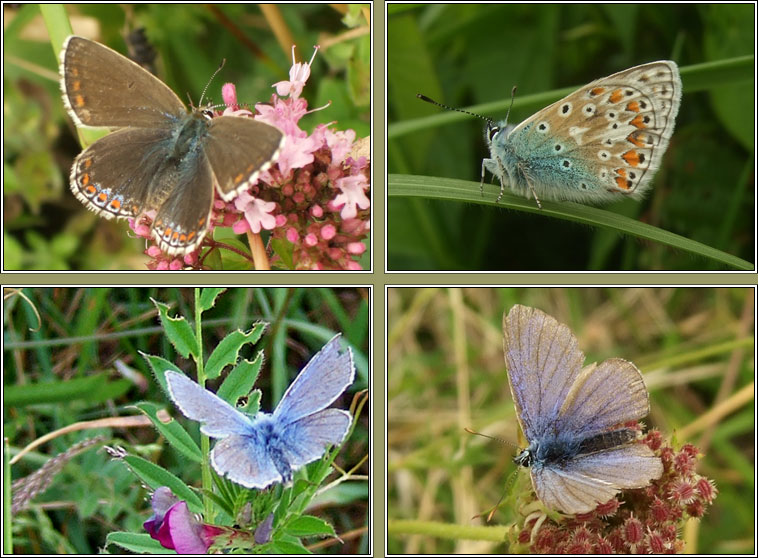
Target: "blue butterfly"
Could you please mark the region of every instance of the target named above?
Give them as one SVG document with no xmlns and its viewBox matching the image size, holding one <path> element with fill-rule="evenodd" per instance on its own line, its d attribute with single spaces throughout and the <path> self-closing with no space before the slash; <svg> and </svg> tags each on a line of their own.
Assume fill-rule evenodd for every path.
<svg viewBox="0 0 758 558">
<path fill-rule="evenodd" d="M 515 305 L 503 319 L 505 358 L 510 386 L 519 424 L 530 445 L 513 460 L 520 465 L 530 467 L 532 483 L 538 498 L 550 508 L 569 514 L 585 513 L 608 501 L 623 489 L 643 488 L 663 475 L 663 464 L 649 447 L 638 440 L 636 430 L 622 426 L 628 422 L 639 421 L 649 413 L 649 399 L 642 375 L 633 363 L 614 357 L 601 363 L 583 367 L 585 356 L 578 347 L 578 341 L 569 328 L 538 309 Z"/>
<path fill-rule="evenodd" d="M 340 444 L 349 430 L 352 418 L 348 412 L 340 409 L 326 409 L 353 381 L 355 372 L 351 349 L 341 350 L 339 333 L 327 343 L 307 364 L 286 391 L 273 413 L 260 412 L 252 417 L 240 412 L 228 403 L 180 373 L 169 370 L 165 371 L 170 397 L 186 417 L 201 422 L 201 432 L 210 437 L 219 438 L 211 453 L 211 464 L 218 474 L 246 487 L 262 489 L 274 483 L 290 483 L 294 471 L 322 456 L 328 446 Z"/>
</svg>

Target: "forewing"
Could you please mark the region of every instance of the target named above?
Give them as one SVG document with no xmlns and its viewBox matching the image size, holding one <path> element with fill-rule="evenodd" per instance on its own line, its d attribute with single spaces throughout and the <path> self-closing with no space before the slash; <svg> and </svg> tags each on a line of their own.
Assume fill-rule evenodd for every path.
<svg viewBox="0 0 758 558">
<path fill-rule="evenodd" d="M 165 374 L 170 395 L 175 404 L 186 417 L 201 423 L 201 432 L 209 437 L 222 438 L 233 434 L 246 435 L 252 431 L 252 423 L 245 415 L 235 409 L 228 403 L 211 392 L 203 388 L 182 374 L 167 369 Z"/>
<path fill-rule="evenodd" d="M 585 513 L 594 509 L 598 504 L 606 502 L 621 490 L 646 487 L 653 480 L 661 477 L 663 468 L 660 458 L 654 455 L 653 451 L 642 443 L 635 443 L 608 450 L 575 458 L 560 466 L 554 465 L 547 467 L 533 467 L 531 473 L 534 489 L 539 498 L 547 507 L 570 514 Z"/>
<path fill-rule="evenodd" d="M 282 479 L 266 449 L 266 445 L 262 443 L 255 435 L 232 435 L 216 443 L 211 453 L 211 461 L 212 465 L 219 475 L 224 476 L 237 483 L 248 488 L 262 489 L 275 482 L 281 482 Z"/>
<path fill-rule="evenodd" d="M 287 425 L 327 407 L 353 382 L 355 370 L 351 350 L 341 348 L 340 343 L 341 335 L 337 334 L 310 360 L 288 388 L 272 415 L 283 425 Z"/>
<path fill-rule="evenodd" d="M 597 366 L 592 365 L 585 368 L 576 378 L 559 412 L 558 430 L 580 432 L 585 436 L 598 433 L 625 422 L 640 420 L 649 413 L 649 402 L 648 393 L 641 373 L 634 364 L 619 358 L 607 359 Z"/>
<path fill-rule="evenodd" d="M 505 361 L 512 395 L 522 430 L 529 441 L 539 439 L 547 432 L 553 432 L 559 411 L 584 362 L 584 355 L 578 348 L 577 340 L 568 327 L 538 309 L 515 305 L 503 319 Z"/>
<path fill-rule="evenodd" d="M 68 36 L 61 54 L 61 84 L 65 105 L 77 123 L 95 127 L 111 127 L 152 128 L 172 119 L 186 114 L 186 109 L 174 92 L 165 84 L 143 68 L 119 53 L 99 43 L 77 36 Z"/>
<path fill-rule="evenodd" d="M 283 447 L 288 462 L 294 469 L 318 459 L 322 456 L 327 446 L 340 444 L 346 435 L 351 423 L 351 415 L 346 411 L 338 409 L 325 409 L 302 418 L 288 425 L 282 437 Z"/>
</svg>

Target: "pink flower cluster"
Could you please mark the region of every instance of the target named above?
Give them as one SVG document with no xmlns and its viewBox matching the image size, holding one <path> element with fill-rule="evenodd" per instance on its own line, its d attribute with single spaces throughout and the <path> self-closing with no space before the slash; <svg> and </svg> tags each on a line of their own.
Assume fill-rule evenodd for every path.
<svg viewBox="0 0 758 558">
<path fill-rule="evenodd" d="M 543 522 L 533 514 L 527 516 L 511 551 L 544 554 L 674 554 L 684 551 L 684 543 L 681 537 L 683 519 L 702 518 L 718 493 L 712 482 L 696 473 L 698 450 L 689 443 L 677 451 L 669 446 L 664 446 L 661 432 L 651 431 L 643 441 L 660 456 L 664 467 L 664 475 L 646 488 L 624 491 L 623 506 L 619 496 L 588 513 L 565 517 L 559 522 L 548 519 Z"/>
<path fill-rule="evenodd" d="M 203 269 L 204 247 L 216 245 L 211 233 L 215 226 L 231 226 L 236 234 L 252 233 L 257 235 L 263 230 L 271 231 L 267 251 L 272 268 L 307 270 L 362 270 L 357 260 L 366 250 L 365 241 L 370 231 L 370 164 L 366 157 L 351 157 L 355 142 L 355 131 L 334 131 L 327 125 L 318 125 L 310 135 L 298 127 L 299 120 L 308 113 L 306 100 L 299 97 L 310 74 L 310 63 L 294 63 L 290 71 L 290 80 L 276 83 L 277 95 L 272 95 L 271 104 L 257 104 L 255 118 L 277 127 L 285 134 L 286 140 L 276 163 L 248 190 L 242 192 L 229 204 L 216 195 L 208 233 L 199 249 L 182 257 L 164 255 L 154 244 L 144 252 L 152 258 L 148 268 L 158 270 Z M 238 109 L 234 85 L 228 84 L 221 90 L 226 108 L 223 114 L 250 115 L 249 111 Z M 141 219 L 129 224 L 137 235 L 150 239 L 150 225 Z"/>
</svg>

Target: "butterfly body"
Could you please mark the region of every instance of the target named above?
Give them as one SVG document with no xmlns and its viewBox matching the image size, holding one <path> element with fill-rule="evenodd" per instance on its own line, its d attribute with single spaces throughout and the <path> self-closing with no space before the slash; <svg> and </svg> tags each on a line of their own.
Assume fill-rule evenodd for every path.
<svg viewBox="0 0 758 558">
<path fill-rule="evenodd" d="M 353 417 L 346 411 L 327 407 L 353 382 L 354 366 L 350 349 L 340 350 L 338 334 L 314 356 L 288 388 L 273 413 L 259 412 L 252 417 L 241 412 L 219 397 L 178 372 L 169 370 L 165 372 L 170 396 L 185 416 L 201 423 L 200 431 L 207 436 L 219 439 L 211 453 L 211 463 L 218 474 L 249 488 L 264 488 L 274 483 L 288 483 L 292 481 L 293 472 L 305 465 L 320 458 L 328 446 L 340 444 L 348 432 Z"/>
<path fill-rule="evenodd" d="M 676 64 L 670 61 L 660 61 L 634 67 L 595 81 L 541 110 L 515 127 L 508 126 L 506 121 L 488 124 L 486 135 L 491 158 L 483 159 L 482 177 L 485 169 L 498 178 L 501 185 L 499 200 L 506 186 L 516 193 L 537 199 L 566 200 L 587 203 L 605 203 L 629 197 L 640 200 L 649 189 L 653 176 L 669 143 L 681 98 L 681 82 Z"/>
</svg>

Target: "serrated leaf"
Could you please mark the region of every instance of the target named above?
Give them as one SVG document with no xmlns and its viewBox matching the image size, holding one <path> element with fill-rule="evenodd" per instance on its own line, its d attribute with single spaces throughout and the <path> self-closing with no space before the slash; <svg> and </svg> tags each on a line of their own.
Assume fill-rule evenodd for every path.
<svg viewBox="0 0 758 558">
<path fill-rule="evenodd" d="M 226 290 L 226 287 L 208 287 L 202 289 L 199 299 L 199 308 L 201 312 L 203 312 L 211 308 L 215 305 L 215 301 L 218 296 Z"/>
<path fill-rule="evenodd" d="M 206 374 L 209 379 L 214 379 L 218 377 L 225 366 L 236 363 L 239 356 L 240 349 L 246 344 L 254 344 L 259 340 L 267 325 L 266 323 L 258 322 L 246 333 L 239 330 L 232 332 L 222 339 L 210 355 L 205 365 L 205 370 Z"/>
<path fill-rule="evenodd" d="M 152 300 L 159 312 L 160 320 L 167 337 L 179 354 L 188 359 L 190 354 L 196 359 L 199 354 L 198 341 L 191 327 L 184 317 L 173 318 L 168 315 L 169 306 L 153 299 Z"/>
<path fill-rule="evenodd" d="M 242 359 L 232 370 L 224 381 L 217 394 L 223 399 L 234 402 L 240 397 L 249 395 L 257 379 L 264 360 L 263 352 L 259 351 L 253 361 Z"/>
</svg>

